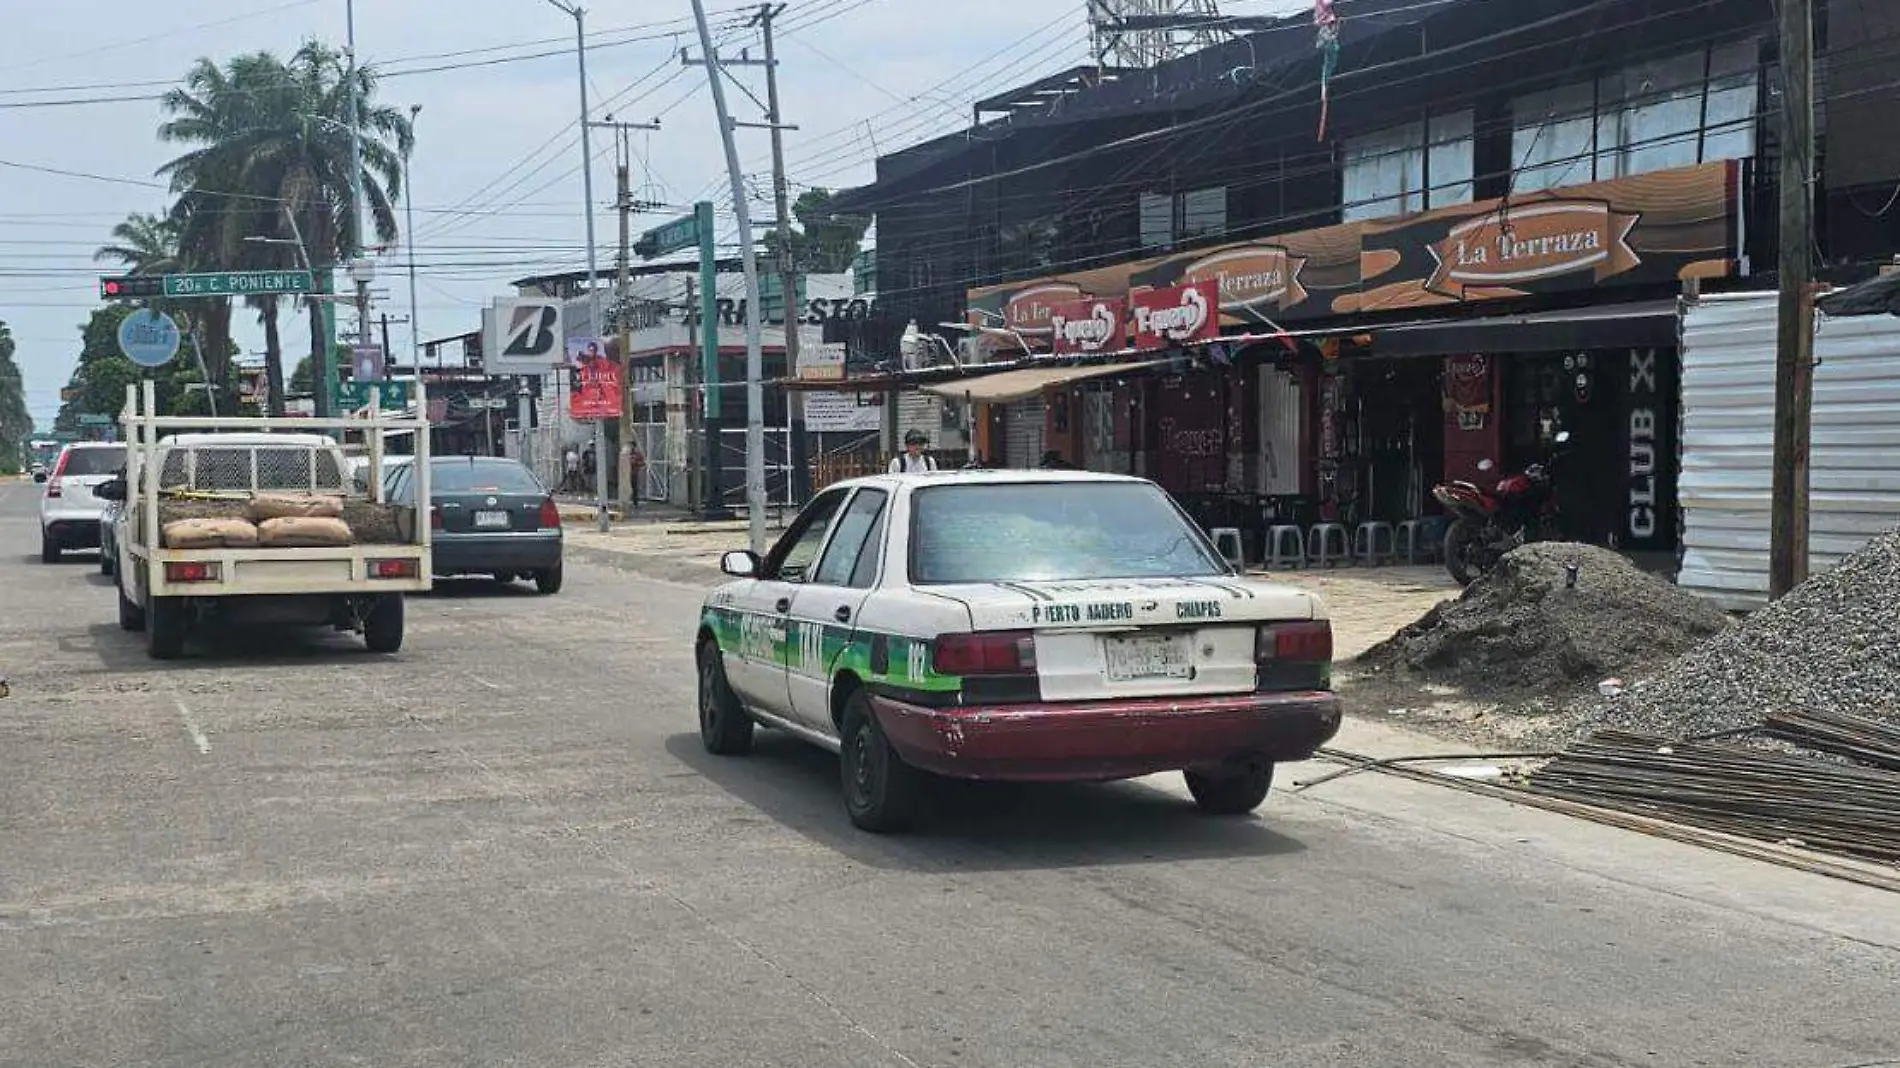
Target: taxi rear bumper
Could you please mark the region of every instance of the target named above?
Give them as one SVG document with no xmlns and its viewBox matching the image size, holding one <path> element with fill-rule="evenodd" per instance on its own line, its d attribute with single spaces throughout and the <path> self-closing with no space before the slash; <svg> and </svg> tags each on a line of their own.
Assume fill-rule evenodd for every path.
<svg viewBox="0 0 1900 1068">
<path fill-rule="evenodd" d="M 887 696 L 874 696 L 870 701 L 884 735 L 905 763 L 933 773 L 955 778 L 1030 781 L 1109 781 L 1173 770 L 1212 769 L 1248 762 L 1277 763 L 1307 759 L 1338 732 L 1341 720 L 1340 699 L 1326 690 L 1182 698 L 1017 704 L 949 708 L 920 706 Z"/>
</svg>

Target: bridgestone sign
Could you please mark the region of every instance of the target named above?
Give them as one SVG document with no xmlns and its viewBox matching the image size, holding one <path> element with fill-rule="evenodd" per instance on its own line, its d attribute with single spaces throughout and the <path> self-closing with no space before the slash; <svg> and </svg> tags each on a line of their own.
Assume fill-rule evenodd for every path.
<svg viewBox="0 0 1900 1068">
<path fill-rule="evenodd" d="M 562 304 L 558 299 L 497 299 L 484 317 L 484 368 L 491 374 L 542 375 L 563 362 L 565 356 Z"/>
</svg>

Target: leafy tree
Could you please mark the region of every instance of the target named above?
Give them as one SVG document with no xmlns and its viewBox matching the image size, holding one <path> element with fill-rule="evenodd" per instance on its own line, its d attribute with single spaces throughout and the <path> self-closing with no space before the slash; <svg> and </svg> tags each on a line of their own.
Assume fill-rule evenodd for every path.
<svg viewBox="0 0 1900 1068">
<path fill-rule="evenodd" d="M 109 305 L 95 310 L 81 331 L 81 350 L 66 389 L 73 398 L 62 403 L 54 425 L 56 431 L 79 432 L 81 414 L 105 415 L 116 418 L 124 407 L 126 386 L 140 381 L 149 373 L 125 357 L 118 347 L 117 334 L 121 321 L 138 309 L 128 305 Z M 191 347 L 193 343 L 188 337 L 174 361 L 149 372 L 156 382 L 157 406 L 162 413 L 176 415 L 209 414 L 201 392 L 187 391 L 186 386 L 202 382 Z"/>
<path fill-rule="evenodd" d="M 835 216 L 828 210 L 834 194 L 823 188 L 810 188 L 796 198 L 790 208 L 799 228 L 777 227 L 767 231 L 764 238 L 765 248 L 775 263 L 782 243 L 789 248 L 794 269 L 798 273 L 840 273 L 849 271 L 872 219 L 864 216 Z"/>
<path fill-rule="evenodd" d="M 0 473 L 17 474 L 23 465 L 20 449 L 32 434 L 33 423 L 26 404 L 22 373 L 15 360 L 15 343 L 7 324 L 0 320 Z"/>
<path fill-rule="evenodd" d="M 292 394 L 302 394 L 312 392 L 314 385 L 314 363 L 311 357 L 306 355 L 296 365 L 289 379 L 288 391 Z"/>
<path fill-rule="evenodd" d="M 364 192 L 377 237 L 387 244 L 398 236 L 393 201 L 400 193 L 403 157 L 414 147 L 409 121 L 398 109 L 373 104 L 377 78 L 366 68 L 355 72 L 358 107 L 351 113 L 350 71 L 340 51 L 309 41 L 286 63 L 264 51 L 235 57 L 222 66 L 201 58 L 187 76 L 185 86 L 167 93 L 161 104 L 169 118 L 158 130 L 162 140 L 191 147 L 160 169 L 181 197 L 172 211 L 186 255 L 244 269 L 279 269 L 312 264 L 320 270 L 340 262 L 348 251 L 361 247 L 353 202 L 351 129 L 360 131 Z M 278 320 L 280 297 L 261 295 L 246 300 L 257 311 L 266 335 L 269 411 L 281 414 L 285 388 Z M 313 352 L 329 342 L 321 303 L 307 300 Z"/>
</svg>

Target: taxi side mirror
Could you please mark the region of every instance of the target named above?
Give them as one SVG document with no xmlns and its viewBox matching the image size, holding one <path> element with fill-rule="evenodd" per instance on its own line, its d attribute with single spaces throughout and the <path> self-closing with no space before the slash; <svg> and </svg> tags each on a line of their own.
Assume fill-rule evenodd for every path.
<svg viewBox="0 0 1900 1068">
<path fill-rule="evenodd" d="M 750 551 L 732 551 L 722 554 L 720 561 L 721 571 L 726 575 L 739 578 L 755 578 L 760 572 L 760 563 L 758 557 Z"/>
</svg>

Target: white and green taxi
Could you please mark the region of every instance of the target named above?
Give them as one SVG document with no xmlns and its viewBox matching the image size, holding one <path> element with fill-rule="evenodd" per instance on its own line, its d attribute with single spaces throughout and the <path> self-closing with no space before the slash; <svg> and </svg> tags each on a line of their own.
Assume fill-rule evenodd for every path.
<svg viewBox="0 0 1900 1068">
<path fill-rule="evenodd" d="M 838 753 L 849 818 L 868 831 L 895 831 L 911 822 L 925 776 L 1005 780 L 1115 780 L 1180 769 L 1199 807 L 1220 815 L 1249 813 L 1265 799 L 1275 763 L 1307 758 L 1340 727 L 1340 703 L 1331 690 L 1332 627 L 1321 599 L 1295 587 L 1238 576 L 1163 489 L 1143 479 L 1071 471 L 961 471 L 869 477 L 829 486 L 804 509 L 765 558 L 734 551 L 721 560 L 731 580 L 707 596 L 696 640 L 701 740 L 714 754 L 745 754 L 757 725 L 776 728 Z"/>
</svg>

